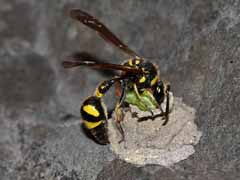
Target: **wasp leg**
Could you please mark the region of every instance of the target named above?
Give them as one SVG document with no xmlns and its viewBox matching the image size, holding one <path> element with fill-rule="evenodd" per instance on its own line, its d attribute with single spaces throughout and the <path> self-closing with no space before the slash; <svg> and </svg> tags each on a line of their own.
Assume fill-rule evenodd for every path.
<svg viewBox="0 0 240 180">
<path fill-rule="evenodd" d="M 122 104 L 125 97 L 125 83 L 126 82 L 122 81 L 121 92 L 120 98 L 119 99 L 115 107 L 116 121 L 116 125 L 118 129 L 122 136 L 120 141 L 119 142 L 119 143 L 123 141 L 124 141 L 125 138 L 123 129 L 121 125 L 121 123 L 122 119 L 123 119 L 121 110 L 120 108 Z M 102 98 L 104 95 L 110 88 L 113 84 L 117 82 L 121 83 L 120 81 L 124 79 L 126 78 L 124 77 L 117 77 L 103 82 L 96 88 L 95 95 L 100 98 Z M 118 93 L 117 90 L 119 89 L 116 89 L 117 94 Z"/>
<path fill-rule="evenodd" d="M 160 104 L 159 108 L 161 112 L 161 115 L 164 116 L 165 116 L 165 113 Z"/>
<path fill-rule="evenodd" d="M 125 141 L 125 136 L 124 131 L 121 125 L 121 120 L 122 122 L 123 118 L 122 112 L 120 108 L 123 102 L 124 102 L 125 96 L 125 89 L 126 85 L 124 81 L 122 81 L 121 92 L 120 98 L 119 99 L 115 107 L 116 121 L 116 125 L 118 129 L 121 134 L 122 137 L 121 138 L 119 142 L 120 143 L 124 141 Z M 119 89 L 116 88 L 116 92 L 119 93 Z"/>
<path fill-rule="evenodd" d="M 154 114 L 152 110 L 148 108 L 149 107 L 145 104 L 143 103 L 145 102 L 141 101 L 141 98 L 137 87 L 135 83 L 134 86 L 133 84 L 134 90 L 137 96 L 139 101 L 140 101 L 144 104 L 145 108 L 145 110 L 146 108 L 149 113 L 150 111 L 152 118 L 154 115 Z"/>
<path fill-rule="evenodd" d="M 166 107 L 164 115 L 165 116 L 165 120 L 163 124 L 161 125 L 165 126 L 168 122 L 169 118 L 169 111 L 170 113 L 169 108 L 169 104 L 170 100 L 169 96 L 170 86 L 168 83 L 166 86 L 166 99 L 167 97 L 166 102 Z"/>
</svg>

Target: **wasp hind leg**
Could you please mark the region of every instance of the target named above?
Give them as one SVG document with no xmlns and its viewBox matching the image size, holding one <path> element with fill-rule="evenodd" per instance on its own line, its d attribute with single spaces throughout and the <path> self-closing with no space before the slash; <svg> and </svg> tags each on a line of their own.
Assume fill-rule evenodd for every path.
<svg viewBox="0 0 240 180">
<path fill-rule="evenodd" d="M 116 117 L 116 126 L 119 131 L 121 135 L 121 138 L 119 142 L 120 143 L 124 141 L 125 137 L 123 129 L 121 125 L 121 121 L 123 120 L 123 115 L 120 108 L 122 104 L 125 97 L 125 86 L 126 86 L 124 81 L 124 77 L 117 77 L 112 79 L 111 79 L 107 81 L 102 82 L 98 87 L 95 92 L 95 95 L 100 98 L 107 92 L 114 83 L 116 83 L 116 92 L 117 96 L 120 94 L 120 98 L 119 98 L 117 102 L 114 110 Z M 121 86 L 121 93 L 120 93 L 119 86 L 118 87 L 119 83 Z M 123 80 L 121 83 L 120 80 Z"/>
<path fill-rule="evenodd" d="M 105 105 L 102 100 L 102 98 L 115 82 L 117 82 L 122 79 L 121 77 L 117 77 L 106 81 L 104 81 L 97 87 L 94 95 L 87 98 L 83 103 L 81 107 L 81 114 L 83 119 L 83 123 L 86 128 L 94 138 L 99 144 L 108 144 L 109 142 L 108 138 L 107 123 L 108 116 L 107 109 Z"/>
<path fill-rule="evenodd" d="M 116 126 L 118 129 L 121 135 L 121 140 L 120 138 L 119 143 L 123 142 L 124 140 L 125 142 L 125 136 L 124 131 L 122 127 L 121 123 L 123 120 L 123 114 L 121 109 L 119 108 L 121 107 L 123 102 L 124 102 L 125 96 L 125 91 L 126 83 L 123 81 L 122 80 L 121 93 L 119 93 L 120 91 L 120 86 L 116 87 L 116 94 L 120 95 L 120 98 L 119 98 L 117 103 L 115 107 L 116 122 Z"/>
</svg>

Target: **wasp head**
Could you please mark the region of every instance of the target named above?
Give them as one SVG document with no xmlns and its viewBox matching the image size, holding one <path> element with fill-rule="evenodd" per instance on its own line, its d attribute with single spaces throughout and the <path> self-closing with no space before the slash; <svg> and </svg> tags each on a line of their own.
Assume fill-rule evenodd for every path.
<svg viewBox="0 0 240 180">
<path fill-rule="evenodd" d="M 153 95 L 155 99 L 159 105 L 164 101 L 165 93 L 165 91 L 166 89 L 164 84 L 163 81 L 159 80 L 155 85 L 153 88 Z"/>
</svg>

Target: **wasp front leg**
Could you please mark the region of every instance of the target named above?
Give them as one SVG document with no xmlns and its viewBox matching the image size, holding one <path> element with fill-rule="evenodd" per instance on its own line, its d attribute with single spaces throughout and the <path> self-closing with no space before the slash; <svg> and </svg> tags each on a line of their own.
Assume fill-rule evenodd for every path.
<svg viewBox="0 0 240 180">
<path fill-rule="evenodd" d="M 168 83 L 164 83 L 163 81 L 159 80 L 153 88 L 153 95 L 158 104 L 161 111 L 165 121 L 164 121 L 163 125 L 166 125 L 168 122 L 169 118 L 169 114 L 172 110 L 173 106 L 173 95 L 171 91 L 170 93 L 170 84 Z M 165 99 L 166 103 L 164 111 L 161 106 Z"/>
<path fill-rule="evenodd" d="M 165 91 L 166 105 L 165 111 L 164 114 L 165 120 L 163 124 L 164 125 L 166 125 L 169 119 L 169 113 L 172 111 L 173 107 L 174 99 L 173 94 L 170 90 L 170 84 L 165 84 L 164 87 Z"/>
</svg>

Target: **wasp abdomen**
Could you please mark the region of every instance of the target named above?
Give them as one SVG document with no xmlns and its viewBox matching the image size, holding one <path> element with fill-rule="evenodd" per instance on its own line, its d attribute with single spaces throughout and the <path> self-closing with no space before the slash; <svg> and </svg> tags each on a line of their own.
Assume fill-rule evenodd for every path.
<svg viewBox="0 0 240 180">
<path fill-rule="evenodd" d="M 80 111 L 83 119 L 83 123 L 84 125 L 94 137 L 96 141 L 100 143 L 101 144 L 107 144 L 108 142 L 107 126 L 106 119 L 107 121 L 106 109 L 100 98 L 96 96 L 90 96 L 84 101 L 81 107 Z"/>
</svg>

